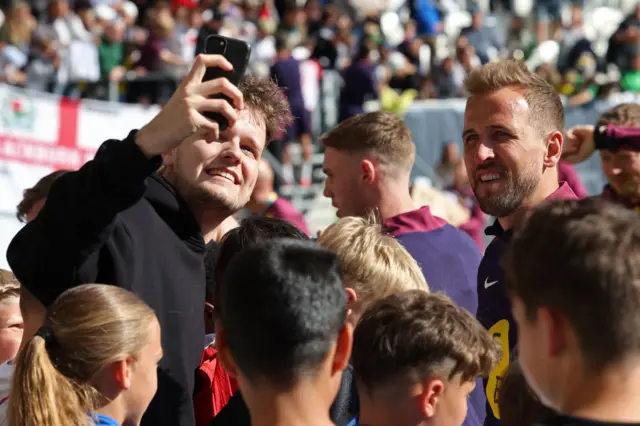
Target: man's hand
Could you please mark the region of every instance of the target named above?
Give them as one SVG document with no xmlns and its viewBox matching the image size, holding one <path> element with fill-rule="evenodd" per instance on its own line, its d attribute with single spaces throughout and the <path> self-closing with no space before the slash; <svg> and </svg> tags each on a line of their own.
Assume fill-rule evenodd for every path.
<svg viewBox="0 0 640 426">
<path fill-rule="evenodd" d="M 229 122 L 229 127 L 233 126 L 237 118 L 237 110 L 244 108 L 243 96 L 241 92 L 225 78 L 202 82 L 207 67 L 217 67 L 227 70 L 231 70 L 232 66 L 222 55 L 198 55 L 189 73 L 158 115 L 137 133 L 136 142 L 144 154 L 150 158 L 167 152 L 177 147 L 187 138 L 199 132 L 212 132 L 217 139 L 219 131 L 218 123 L 210 120 L 203 116 L 202 112 L 216 112 L 222 114 Z M 233 101 L 233 106 L 223 99 L 210 97 L 214 95 L 225 95 Z"/>
<path fill-rule="evenodd" d="M 594 130 L 594 126 L 584 125 L 574 127 L 568 130 L 565 140 L 562 157 L 568 163 L 574 164 L 582 162 L 589 158 L 595 150 L 595 142 L 593 136 Z"/>
</svg>

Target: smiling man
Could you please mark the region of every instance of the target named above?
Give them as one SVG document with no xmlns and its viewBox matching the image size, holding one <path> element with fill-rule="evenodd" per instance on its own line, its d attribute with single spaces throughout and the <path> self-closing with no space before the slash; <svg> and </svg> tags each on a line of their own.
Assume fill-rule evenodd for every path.
<svg viewBox="0 0 640 426">
<path fill-rule="evenodd" d="M 470 95 L 465 110 L 463 136 L 465 161 L 470 182 L 482 210 L 498 219 L 484 232 L 495 237 L 487 248 L 478 270 L 478 319 L 502 343 L 503 357 L 484 384 L 488 403 L 485 425 L 500 425 L 498 404 L 499 386 L 509 366 L 510 354 L 517 341 L 517 333 L 505 287 L 502 271 L 498 263 L 515 227 L 527 210 L 550 198 L 578 199 L 567 184 L 558 182 L 557 165 L 562 153 L 564 124 L 564 110 L 559 97 L 553 88 L 541 78 L 527 70 L 525 64 L 514 61 L 505 61 L 489 64 L 473 71 L 464 83 Z"/>
<path fill-rule="evenodd" d="M 53 184 L 45 205 L 36 218 L 25 226 L 11 242 L 7 255 L 10 266 L 18 279 L 43 305 L 48 306 L 66 289 L 80 284 L 99 282 L 111 284 L 133 291 L 154 309 L 160 323 L 167 350 L 158 370 L 158 391 L 142 421 L 142 425 L 165 426 L 192 426 L 194 422 L 192 396 L 196 369 L 201 358 L 204 333 L 202 310 L 205 300 L 205 236 L 248 201 L 258 175 L 258 162 L 269 138 L 284 128 L 290 119 L 289 107 L 283 94 L 271 80 L 246 78 L 238 88 L 224 79 L 202 82 L 207 67 L 221 67 L 229 70 L 231 66 L 222 56 L 198 56 L 190 73 L 160 113 L 148 124 L 138 131 L 133 131 L 123 140 L 109 140 L 102 145 L 94 158 L 77 171 L 66 173 Z M 219 132 L 217 124 L 202 115 L 206 111 L 222 113 L 231 123 L 224 132 Z M 232 100 L 233 105 L 222 99 L 210 97 L 222 93 Z"/>
</svg>

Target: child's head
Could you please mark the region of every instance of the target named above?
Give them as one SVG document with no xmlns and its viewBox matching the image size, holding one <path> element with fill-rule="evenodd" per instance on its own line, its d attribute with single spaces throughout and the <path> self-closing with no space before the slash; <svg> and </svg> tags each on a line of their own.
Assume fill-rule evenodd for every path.
<svg viewBox="0 0 640 426">
<path fill-rule="evenodd" d="M 0 363 L 13 359 L 17 353 L 23 336 L 23 322 L 20 310 L 20 285 L 12 273 L 6 270 L 0 269 Z"/>
<path fill-rule="evenodd" d="M 207 301 L 216 312 L 221 309 L 219 301 L 219 285 L 228 265 L 234 256 L 253 245 L 259 243 L 277 238 L 286 238 L 304 240 L 309 239 L 303 232 L 286 220 L 274 218 L 268 218 L 257 216 L 253 216 L 242 220 L 239 226 L 227 232 L 222 239 L 220 248 L 214 263 L 208 261 L 207 270 L 213 269 L 213 279 L 208 281 L 207 296 Z"/>
<path fill-rule="evenodd" d="M 554 414 L 553 411 L 543 405 L 535 394 L 528 385 L 517 360 L 511 363 L 500 387 L 499 401 L 500 413 L 500 421 L 503 426 L 519 426 L 540 424 L 539 423 Z"/>
<path fill-rule="evenodd" d="M 319 235 L 317 243 L 333 252 L 338 256 L 348 296 L 350 319 L 355 325 L 364 311 L 374 302 L 394 293 L 414 289 L 428 291 L 428 286 L 421 270 L 416 261 L 396 239 L 384 233 L 379 223 L 372 216 L 368 218 L 354 217 L 346 217 L 331 225 Z"/>
<path fill-rule="evenodd" d="M 243 396 L 251 410 L 256 401 L 298 391 L 305 393 L 310 391 L 327 412 L 339 388 L 342 372 L 348 363 L 352 337 L 352 328 L 346 321 L 346 298 L 337 257 L 332 253 L 308 241 L 282 239 L 264 242 L 237 254 L 229 264 L 220 284 L 220 300 L 224 308 L 219 312 L 222 326 L 218 332 L 216 345 L 226 370 L 233 376 L 237 377 Z"/>
<path fill-rule="evenodd" d="M 360 423 L 375 426 L 399 426 L 425 424 L 440 426 L 460 426 L 467 415 L 467 398 L 474 388 L 477 377 L 487 376 L 498 361 L 499 350 L 495 341 L 470 313 L 454 304 L 447 296 L 437 293 L 431 294 L 418 290 L 411 290 L 393 295 L 374 303 L 363 315 L 355 331 L 352 358 L 360 402 Z"/>
<path fill-rule="evenodd" d="M 544 203 L 535 209 L 515 232 L 503 260 L 506 284 L 511 296 L 513 314 L 518 326 L 518 359 L 529 384 L 544 404 L 555 410 L 563 412 L 574 410 L 577 405 L 565 406 L 569 395 L 574 396 L 585 387 L 617 374 L 624 375 L 639 368 L 640 343 L 640 224 L 638 213 L 626 207 L 595 198 L 580 200 L 555 200 Z M 598 390 L 589 397 L 599 398 Z"/>
<path fill-rule="evenodd" d="M 108 414 L 121 424 L 138 424 L 157 389 L 157 364 L 162 356 L 160 327 L 153 311 L 134 294 L 120 288 L 108 285 L 89 284 L 73 288 L 63 293 L 48 310 L 44 325 L 23 347 L 17 358 L 9 407 L 9 424 L 52 426 L 86 424 L 88 415 L 93 412 Z"/>
</svg>

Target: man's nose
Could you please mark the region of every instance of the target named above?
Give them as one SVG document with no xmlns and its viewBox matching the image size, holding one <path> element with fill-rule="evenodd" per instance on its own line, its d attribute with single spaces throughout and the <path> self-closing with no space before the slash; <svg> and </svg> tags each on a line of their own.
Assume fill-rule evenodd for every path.
<svg viewBox="0 0 640 426">
<path fill-rule="evenodd" d="M 328 198 L 332 198 L 332 192 L 331 192 L 328 184 L 326 180 L 325 180 L 324 184 L 323 195 Z"/>
<path fill-rule="evenodd" d="M 476 153 L 476 158 L 477 164 L 481 164 L 490 159 L 494 158 L 494 152 L 492 146 L 484 141 L 482 141 L 477 144 Z"/>
</svg>

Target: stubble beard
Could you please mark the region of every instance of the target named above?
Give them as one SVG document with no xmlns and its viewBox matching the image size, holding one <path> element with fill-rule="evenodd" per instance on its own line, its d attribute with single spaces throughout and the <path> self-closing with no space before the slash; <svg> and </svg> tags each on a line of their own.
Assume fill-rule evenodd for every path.
<svg viewBox="0 0 640 426">
<path fill-rule="evenodd" d="M 507 187 L 503 193 L 479 197 L 476 191 L 476 183 L 472 186 L 481 209 L 484 213 L 497 218 L 502 218 L 510 216 L 520 209 L 525 201 L 536 189 L 541 178 L 530 171 L 516 178 L 510 173 L 506 176 L 508 181 L 505 186 Z"/>
</svg>

